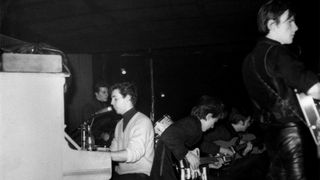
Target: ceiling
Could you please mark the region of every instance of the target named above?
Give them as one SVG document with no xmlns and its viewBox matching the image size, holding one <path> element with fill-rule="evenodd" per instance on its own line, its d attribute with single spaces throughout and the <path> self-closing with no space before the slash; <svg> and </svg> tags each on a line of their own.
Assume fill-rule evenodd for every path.
<svg viewBox="0 0 320 180">
<path fill-rule="evenodd" d="M 136 51 L 165 50 L 177 48 L 213 48 L 215 52 L 228 53 L 243 47 L 251 48 L 258 35 L 256 25 L 256 15 L 259 7 L 265 0 L 147 0 L 0 0 L 0 22 L 1 34 L 28 42 L 42 42 L 54 46 L 67 53 L 100 53 L 118 51 L 125 52 Z M 309 34 L 311 40 L 316 33 L 319 43 L 319 0 L 313 0 L 306 3 L 297 0 L 293 0 L 300 11 L 309 20 L 302 20 L 307 28 L 304 28 L 305 34 Z"/>
<path fill-rule="evenodd" d="M 201 47 L 214 46 L 223 50 L 226 45 L 236 44 L 236 45 L 244 43 L 249 39 L 256 37 L 255 18 L 257 10 L 263 0 L 163 0 L 159 1 L 153 0 L 1 0 L 1 29 L 3 34 L 28 42 L 44 42 L 67 52 L 76 53 L 97 53 L 115 51 L 129 51 L 153 49 L 164 49 L 190 47 Z"/>
<path fill-rule="evenodd" d="M 240 71 L 241 61 L 253 46 L 258 36 L 256 25 L 256 16 L 259 6 L 266 0 L 0 0 L 0 47 L 17 45 L 21 42 L 44 43 L 51 45 L 66 53 L 84 53 L 100 55 L 106 53 L 115 54 L 112 59 L 124 61 L 130 61 L 135 58 L 140 59 L 141 54 L 154 58 L 157 72 L 165 80 L 157 80 L 158 85 L 163 88 L 165 83 L 173 89 L 174 99 L 182 100 L 193 95 L 183 95 L 200 89 L 209 90 L 216 89 L 227 97 L 245 97 L 234 89 L 241 89 L 241 78 Z M 320 49 L 320 14 L 319 0 L 302 1 L 296 0 L 288 0 L 295 2 L 298 11 L 297 22 L 299 29 L 296 39 L 311 67 L 319 67 Z M 178 90 L 168 82 L 194 84 L 191 90 Z M 181 95 L 181 99 L 177 98 L 176 91 Z"/>
</svg>

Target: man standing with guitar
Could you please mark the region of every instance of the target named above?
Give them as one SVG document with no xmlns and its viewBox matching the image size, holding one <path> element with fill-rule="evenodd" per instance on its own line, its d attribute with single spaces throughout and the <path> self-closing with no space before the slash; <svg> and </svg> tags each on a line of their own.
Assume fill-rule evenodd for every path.
<svg viewBox="0 0 320 180">
<path fill-rule="evenodd" d="M 262 111 L 269 112 L 271 118 L 267 120 L 266 139 L 267 148 L 271 162 L 268 175 L 270 179 L 297 180 L 306 180 L 312 179 L 319 180 L 319 159 L 317 159 L 317 149 L 310 132 L 305 122 L 295 95 L 294 88 L 300 93 L 304 93 L 316 99 L 320 99 L 320 84 L 316 74 L 306 70 L 303 64 L 298 59 L 298 55 L 289 50 L 287 45 L 292 43 L 295 34 L 298 28 L 295 22 L 295 14 L 291 6 L 284 2 L 272 0 L 263 5 L 258 12 L 258 28 L 265 36 L 259 40 L 254 49 L 246 58 L 242 66 L 243 79 L 249 95 L 255 105 Z"/>
<path fill-rule="evenodd" d="M 177 180 L 176 171 L 173 166 L 174 160 L 178 162 L 184 159 L 186 159 L 190 165 L 191 169 L 197 169 L 200 163 L 200 160 L 198 155 L 192 151 L 195 147 L 194 147 L 200 140 L 202 136 L 202 133 L 213 127 L 216 122 L 222 117 L 224 106 L 220 100 L 207 96 L 203 96 L 197 105 L 193 107 L 190 116 L 182 119 L 175 122 L 166 129 L 164 131 L 159 138 L 156 148 L 155 152 L 155 156 L 151 173 L 151 178 L 155 180 Z"/>
</svg>

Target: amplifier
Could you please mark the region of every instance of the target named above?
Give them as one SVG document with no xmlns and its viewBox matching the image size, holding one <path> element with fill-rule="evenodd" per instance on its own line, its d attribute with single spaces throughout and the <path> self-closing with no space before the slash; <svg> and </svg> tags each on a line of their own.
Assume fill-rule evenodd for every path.
<svg viewBox="0 0 320 180">
<path fill-rule="evenodd" d="M 10 53 L 3 53 L 2 56 L 2 61 L 3 71 L 8 72 L 42 72 L 55 73 L 62 72 L 62 58 L 60 55 L 46 54 L 30 54 Z"/>
</svg>

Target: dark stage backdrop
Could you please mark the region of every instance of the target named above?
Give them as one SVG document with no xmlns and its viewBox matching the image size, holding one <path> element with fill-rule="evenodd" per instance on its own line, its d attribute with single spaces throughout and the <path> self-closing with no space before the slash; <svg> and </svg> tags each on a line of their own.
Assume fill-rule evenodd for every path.
<svg viewBox="0 0 320 180">
<path fill-rule="evenodd" d="M 137 85 L 138 90 L 138 94 L 137 109 L 142 112 L 149 116 L 151 111 L 151 92 L 149 59 L 141 56 L 122 56 L 118 53 L 109 53 L 107 54 L 97 54 L 93 55 L 93 64 L 92 68 L 93 74 L 93 82 L 96 82 L 100 80 L 105 80 L 108 84 L 112 85 L 116 83 L 123 82 L 131 82 Z M 123 69 L 127 74 L 122 74 Z"/>
<path fill-rule="evenodd" d="M 214 44 L 210 44 L 194 47 L 177 47 L 147 50 L 131 50 L 134 52 L 106 52 L 99 54 L 92 54 L 92 77 L 87 77 L 84 79 L 90 79 L 88 86 L 101 79 L 105 80 L 110 84 L 126 81 L 134 82 L 137 86 L 139 90 L 139 97 L 137 108 L 144 113 L 149 116 L 151 111 L 151 105 L 150 60 L 153 59 L 154 81 L 154 93 L 155 115 L 156 120 L 160 118 L 165 114 L 169 114 L 175 120 L 187 115 L 198 98 L 202 95 L 218 96 L 228 105 L 242 107 L 251 105 L 242 82 L 241 71 L 241 64 L 246 55 L 250 52 L 259 36 L 258 31 L 250 36 L 244 41 L 235 41 L 229 40 L 224 43 Z M 320 21 L 319 1 L 310 1 L 310 3 L 302 2 L 297 4 L 297 15 L 296 20 L 299 28 L 292 47 L 300 52 L 301 60 L 305 63 L 307 67 L 318 73 L 320 72 L 320 31 L 319 27 Z M 252 14 L 251 18 L 244 20 L 256 24 L 256 14 Z M 243 35 L 237 29 L 247 27 L 236 27 L 233 33 L 239 33 L 239 37 Z M 125 69 L 128 74 L 121 74 L 121 68 Z M 84 83 L 83 79 L 78 79 L 79 83 Z M 257 28 L 254 26 L 246 28 Z M 160 96 L 164 93 L 164 97 Z"/>
<path fill-rule="evenodd" d="M 72 73 L 71 77 L 71 85 L 68 89 L 67 93 L 65 95 L 66 126 L 67 125 L 66 131 L 72 135 L 77 131 L 80 126 L 81 122 L 81 110 L 82 106 L 90 100 L 93 95 L 92 85 L 93 87 L 92 78 L 92 55 L 86 54 L 68 54 L 69 63 L 69 67 Z"/>
<path fill-rule="evenodd" d="M 154 93 L 154 106 L 155 120 L 161 119 L 163 115 L 168 114 L 175 120 L 179 119 L 189 114 L 193 106 L 201 95 L 217 96 L 227 104 L 239 106 L 247 106 L 249 102 L 242 83 L 240 67 L 245 53 L 242 53 L 235 49 L 226 50 L 234 53 L 228 53 L 224 49 L 225 53 L 213 53 L 213 48 L 208 48 L 200 52 L 194 49 L 177 49 L 154 51 L 150 54 L 138 53 L 133 54 L 125 53 L 119 53 L 97 54 L 93 55 L 92 67 L 93 73 L 93 81 L 104 80 L 110 84 L 127 81 L 133 82 L 137 85 L 139 94 L 137 108 L 144 113 L 149 116 L 151 112 L 152 99 L 151 86 L 151 68 L 150 64 L 152 58 Z M 121 74 L 121 69 L 126 69 L 126 75 Z"/>
</svg>

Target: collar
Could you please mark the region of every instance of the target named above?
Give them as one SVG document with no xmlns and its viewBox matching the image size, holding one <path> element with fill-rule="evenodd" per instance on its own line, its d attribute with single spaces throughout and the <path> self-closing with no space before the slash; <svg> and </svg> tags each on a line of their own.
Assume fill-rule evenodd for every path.
<svg viewBox="0 0 320 180">
<path fill-rule="evenodd" d="M 258 43 L 265 43 L 273 45 L 281 45 L 281 43 L 279 42 L 266 37 L 263 37 L 259 39 Z"/>
<path fill-rule="evenodd" d="M 137 113 L 136 109 L 134 107 L 132 108 L 125 113 L 123 115 L 123 131 L 124 131 L 131 118 Z"/>
</svg>

